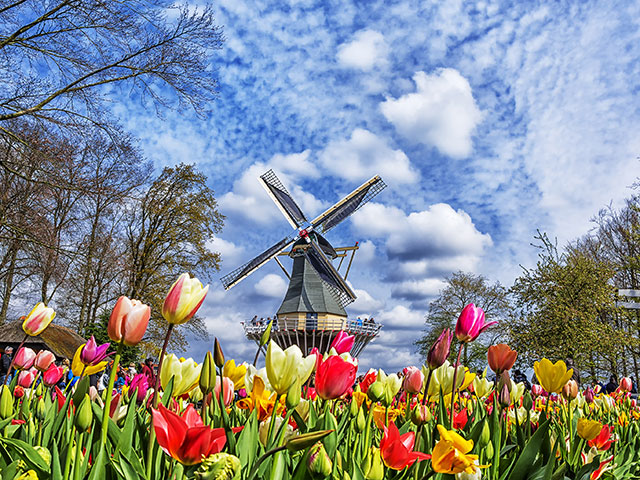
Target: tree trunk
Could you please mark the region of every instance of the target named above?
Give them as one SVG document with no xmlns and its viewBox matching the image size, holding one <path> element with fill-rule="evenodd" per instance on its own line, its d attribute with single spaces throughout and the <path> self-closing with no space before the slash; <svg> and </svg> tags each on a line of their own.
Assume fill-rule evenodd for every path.
<svg viewBox="0 0 640 480">
<path fill-rule="evenodd" d="M 17 242 L 11 246 L 11 252 L 8 264 L 7 272 L 5 280 L 5 285 L 3 295 L 2 305 L 0 311 L 0 324 L 5 323 L 9 305 L 9 303 L 13 286 L 14 272 L 15 265 L 19 249 Z"/>
</svg>

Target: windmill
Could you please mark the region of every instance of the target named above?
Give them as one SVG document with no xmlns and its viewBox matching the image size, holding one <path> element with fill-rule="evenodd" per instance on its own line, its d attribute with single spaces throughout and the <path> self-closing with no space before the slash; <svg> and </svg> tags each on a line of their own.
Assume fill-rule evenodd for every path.
<svg viewBox="0 0 640 480">
<path fill-rule="evenodd" d="M 386 186 L 379 176 L 375 176 L 315 218 L 309 221 L 273 171 L 269 170 L 258 179 L 292 227 L 294 231 L 248 262 L 223 277 L 221 281 L 225 289 L 230 289 L 272 259 L 276 260 L 284 270 L 277 257 L 285 252 L 293 259 L 293 267 L 289 279 L 289 286 L 282 304 L 278 310 L 271 337 L 283 348 L 293 344 L 298 344 L 305 353 L 315 347 L 325 351 L 339 330 L 344 330 L 357 337 L 351 354 L 357 355 L 379 332 L 380 324 L 348 319 L 344 307 L 356 299 L 356 295 L 331 262 L 340 255 L 338 251 L 357 249 L 357 245 L 346 249 L 335 248 L 322 236 L 339 224 L 383 190 Z M 257 343 L 266 324 L 244 323 L 245 335 Z"/>
</svg>

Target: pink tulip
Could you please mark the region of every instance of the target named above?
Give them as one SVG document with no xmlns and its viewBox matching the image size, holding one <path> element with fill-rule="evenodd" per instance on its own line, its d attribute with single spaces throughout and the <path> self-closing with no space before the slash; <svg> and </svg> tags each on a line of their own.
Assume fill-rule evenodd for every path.
<svg viewBox="0 0 640 480">
<path fill-rule="evenodd" d="M 52 364 L 43 374 L 43 381 L 46 386 L 50 387 L 58 383 L 64 374 L 65 372 L 64 368 Z"/>
<path fill-rule="evenodd" d="M 329 348 L 334 348 L 339 355 L 346 352 L 350 352 L 354 344 L 355 337 L 347 334 L 344 330 L 340 330 L 336 337 L 334 339 Z"/>
<path fill-rule="evenodd" d="M 223 398 L 225 406 L 229 406 L 232 402 L 234 397 L 234 383 L 231 379 L 227 377 L 223 377 L 224 385 L 224 398 Z M 216 398 L 220 399 L 220 393 L 221 387 L 220 376 L 216 376 L 216 385 L 214 391 Z"/>
<path fill-rule="evenodd" d="M 40 350 L 36 356 L 34 362 L 34 367 L 41 372 L 45 372 L 55 360 L 55 355 L 51 352 L 47 350 Z"/>
<path fill-rule="evenodd" d="M 18 378 L 18 385 L 24 388 L 30 388 L 35 379 L 38 371 L 33 368 L 27 370 L 20 371 Z"/>
<path fill-rule="evenodd" d="M 630 378 L 628 377 L 623 377 L 620 381 L 619 387 L 621 391 L 628 392 L 632 391 L 632 382 Z"/>
<path fill-rule="evenodd" d="M 149 384 L 147 375 L 140 373 L 142 374 L 137 374 L 133 377 L 129 386 L 129 391 L 131 395 L 135 389 L 137 391 L 136 396 L 136 400 L 139 404 L 143 402 L 149 388 Z"/>
<path fill-rule="evenodd" d="M 82 348 L 80 355 L 80 359 L 83 364 L 87 366 L 94 366 L 100 363 L 106 358 L 107 354 L 106 352 L 110 345 L 110 343 L 106 343 L 102 345 L 98 346 L 93 335 Z"/>
<path fill-rule="evenodd" d="M 28 370 L 33 366 L 36 356 L 35 352 L 31 349 L 27 347 L 22 347 L 16 354 L 13 361 L 13 365 L 16 369 L 21 370 Z"/>
<path fill-rule="evenodd" d="M 468 304 L 462 311 L 457 321 L 455 329 L 456 337 L 460 342 L 467 343 L 473 341 L 485 330 L 490 326 L 499 323 L 496 321 L 485 324 L 485 315 L 483 310 L 473 304 Z"/>
<path fill-rule="evenodd" d="M 541 396 L 544 394 L 544 390 L 543 387 L 537 384 L 533 384 L 531 387 L 531 391 L 534 396 L 536 397 Z"/>
<path fill-rule="evenodd" d="M 428 353 L 427 358 L 427 363 L 430 369 L 433 370 L 442 366 L 449 356 L 451 343 L 453 338 L 453 334 L 448 327 L 442 331 L 438 339 L 434 343 Z"/>
<path fill-rule="evenodd" d="M 404 368 L 404 374 L 403 387 L 406 392 L 411 394 L 415 394 L 421 392 L 423 387 L 424 376 L 420 369 L 414 366 Z"/>
<path fill-rule="evenodd" d="M 150 307 L 137 300 L 131 300 L 125 296 L 121 296 L 118 300 L 111 314 L 108 325 L 107 330 L 110 339 L 116 342 L 122 342 L 128 346 L 135 346 L 140 342 L 147 329 L 151 311 Z"/>
<path fill-rule="evenodd" d="M 594 394 L 594 390 L 590 387 L 585 390 L 584 395 L 585 401 L 589 404 L 593 403 L 595 395 Z"/>
</svg>

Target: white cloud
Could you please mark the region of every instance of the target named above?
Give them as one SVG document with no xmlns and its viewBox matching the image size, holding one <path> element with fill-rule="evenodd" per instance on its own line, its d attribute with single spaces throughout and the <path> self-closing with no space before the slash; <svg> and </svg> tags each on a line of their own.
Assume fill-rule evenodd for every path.
<svg viewBox="0 0 640 480">
<path fill-rule="evenodd" d="M 255 292 L 262 296 L 280 299 L 284 298 L 287 288 L 287 282 L 280 275 L 274 274 L 267 274 L 256 283 L 254 287 Z"/>
<path fill-rule="evenodd" d="M 483 115 L 476 104 L 468 81 L 455 69 L 446 68 L 438 70 L 434 75 L 428 75 L 424 72 L 417 72 L 413 77 L 417 91 L 404 95 L 397 99 L 389 98 L 380 104 L 383 115 L 395 126 L 399 133 L 412 142 L 434 146 L 444 154 L 456 158 L 467 158 L 472 152 L 472 136 Z"/>
<path fill-rule="evenodd" d="M 225 269 L 227 266 L 238 264 L 244 254 L 244 249 L 238 246 L 233 242 L 225 240 L 220 237 L 215 237 L 209 245 L 208 244 L 209 249 L 220 254 Z"/>
<path fill-rule="evenodd" d="M 358 314 L 366 314 L 370 316 L 374 315 L 384 306 L 384 302 L 374 298 L 364 289 L 353 289 L 357 297 L 353 303 L 349 305 L 349 311 L 352 311 Z"/>
<path fill-rule="evenodd" d="M 376 31 L 367 29 L 357 32 L 351 42 L 343 44 L 338 47 L 337 60 L 342 66 L 358 69 L 365 71 L 369 71 L 378 66 L 383 66 L 387 64 L 387 57 L 389 52 L 389 48 L 382 34 Z"/>
<path fill-rule="evenodd" d="M 378 174 L 388 183 L 403 184 L 416 182 L 419 178 L 419 173 L 412 167 L 406 154 L 401 149 L 393 150 L 388 144 L 386 140 L 365 129 L 358 128 L 353 131 L 350 139 L 333 141 L 319 155 L 319 159 L 323 166 L 336 175 L 351 181 L 361 181 L 366 180 Z"/>
<path fill-rule="evenodd" d="M 437 296 L 442 289 L 446 286 L 446 282 L 438 278 L 426 278 L 421 280 L 413 280 L 400 282 L 400 283 L 393 287 L 392 296 L 396 298 L 400 298 L 411 301 L 418 301 Z"/>
</svg>

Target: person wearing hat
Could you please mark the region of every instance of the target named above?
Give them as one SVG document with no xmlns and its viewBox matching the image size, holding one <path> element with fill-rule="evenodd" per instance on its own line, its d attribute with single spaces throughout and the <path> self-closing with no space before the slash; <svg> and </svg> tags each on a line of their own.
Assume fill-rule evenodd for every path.
<svg viewBox="0 0 640 480">
<path fill-rule="evenodd" d="M 13 353 L 13 347 L 9 346 L 5 347 L 4 352 L 0 358 L 0 383 L 4 384 L 6 375 L 9 370 L 12 361 Z"/>
</svg>

